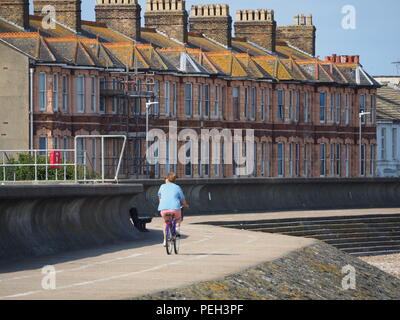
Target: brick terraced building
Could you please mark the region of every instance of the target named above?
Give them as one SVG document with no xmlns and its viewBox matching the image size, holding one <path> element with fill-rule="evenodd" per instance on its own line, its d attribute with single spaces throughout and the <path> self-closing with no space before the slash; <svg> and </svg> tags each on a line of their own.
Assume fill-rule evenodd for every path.
<svg viewBox="0 0 400 320">
<path fill-rule="evenodd" d="M 129 138 L 122 168 L 123 176 L 161 176 L 174 168 L 180 178 L 218 178 L 235 176 L 233 165 L 214 165 L 210 163 L 152 167 L 150 171 L 142 167 L 145 150 L 145 101 L 159 101 L 151 108 L 150 128 L 168 129 L 169 121 L 177 121 L 178 129 L 192 129 L 199 133 L 203 129 L 254 129 L 256 142 L 255 177 L 342 177 L 375 176 L 376 139 L 375 98 L 378 83 L 364 71 L 358 56 L 332 56 L 322 60 L 315 57 L 316 31 L 311 15 L 297 15 L 292 26 L 277 26 L 273 10 L 239 10 L 233 23 L 228 4 L 193 6 L 188 14 L 183 0 L 147 0 L 144 15 L 144 27 L 141 26 L 141 7 L 136 0 L 97 0 L 95 22 L 81 20 L 81 0 L 34 0 L 34 15 L 29 15 L 29 0 L 1 0 L 0 6 L 0 149 L 60 149 L 73 147 L 73 137 L 77 135 L 122 134 Z M 99 140 L 92 139 L 79 146 L 81 150 L 86 150 L 92 167 L 99 170 Z M 106 148 L 108 165 L 115 163 L 120 145 L 120 140 L 113 140 Z M 371 112 L 363 121 L 362 151 L 360 162 L 359 142 L 359 111 Z M 45 5 L 55 6 L 55 24 L 48 17 Z"/>
</svg>

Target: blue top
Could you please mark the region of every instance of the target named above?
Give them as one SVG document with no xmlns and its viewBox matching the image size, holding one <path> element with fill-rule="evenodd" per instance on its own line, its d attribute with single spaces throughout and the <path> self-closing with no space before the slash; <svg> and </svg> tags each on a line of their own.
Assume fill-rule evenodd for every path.
<svg viewBox="0 0 400 320">
<path fill-rule="evenodd" d="M 159 211 L 166 210 L 180 210 L 182 205 L 181 206 L 181 201 L 186 199 L 181 188 L 177 185 L 173 183 L 167 183 L 163 185 L 162 185 L 159 190 L 158 195 L 161 199 L 160 198 L 160 203 L 158 209 Z"/>
</svg>

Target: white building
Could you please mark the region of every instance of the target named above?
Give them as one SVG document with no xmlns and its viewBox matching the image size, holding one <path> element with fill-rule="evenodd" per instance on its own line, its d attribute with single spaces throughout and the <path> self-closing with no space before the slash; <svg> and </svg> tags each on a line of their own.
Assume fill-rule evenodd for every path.
<svg viewBox="0 0 400 320">
<path fill-rule="evenodd" d="M 377 160 L 377 177 L 400 177 L 400 86 L 391 81 L 385 84 L 382 80 L 383 88 L 378 89 L 377 98 L 377 143 L 378 147 Z M 383 79 L 374 78 L 379 81 Z M 396 78 L 400 81 L 400 76 Z M 392 80 L 396 77 L 392 77 Z"/>
</svg>

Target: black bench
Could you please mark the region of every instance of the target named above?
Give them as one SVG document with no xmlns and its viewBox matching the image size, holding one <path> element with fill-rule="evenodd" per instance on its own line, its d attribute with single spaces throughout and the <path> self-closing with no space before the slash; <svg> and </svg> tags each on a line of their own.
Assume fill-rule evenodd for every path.
<svg viewBox="0 0 400 320">
<path fill-rule="evenodd" d="M 135 227 L 141 232 L 149 232 L 149 230 L 147 230 L 146 225 L 147 224 L 152 222 L 153 217 L 145 216 L 147 217 L 139 217 L 138 212 L 136 208 L 131 208 L 129 212 L 130 212 L 130 214 L 131 220 L 134 226 Z"/>
</svg>

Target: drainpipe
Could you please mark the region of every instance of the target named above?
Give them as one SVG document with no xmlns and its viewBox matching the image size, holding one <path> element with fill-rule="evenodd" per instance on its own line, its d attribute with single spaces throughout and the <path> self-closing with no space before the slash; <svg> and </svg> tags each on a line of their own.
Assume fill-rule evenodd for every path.
<svg viewBox="0 0 400 320">
<path fill-rule="evenodd" d="M 30 130 L 29 143 L 29 149 L 32 150 L 33 150 L 34 145 L 33 140 L 34 140 L 33 135 L 33 101 L 34 103 L 33 94 L 34 86 L 33 79 L 34 69 L 32 68 L 30 68 L 30 85 L 29 83 L 30 97 L 29 108 L 30 108 L 29 112 L 30 120 L 29 119 L 30 124 L 29 128 Z"/>
</svg>

